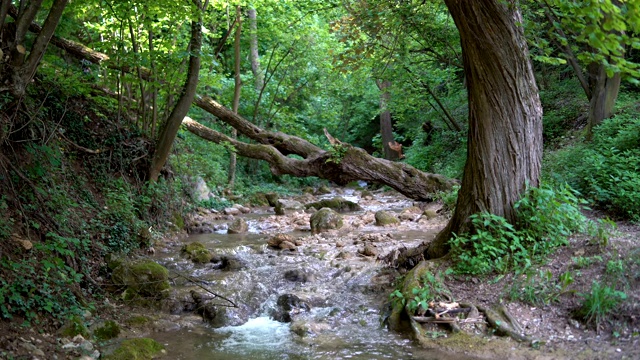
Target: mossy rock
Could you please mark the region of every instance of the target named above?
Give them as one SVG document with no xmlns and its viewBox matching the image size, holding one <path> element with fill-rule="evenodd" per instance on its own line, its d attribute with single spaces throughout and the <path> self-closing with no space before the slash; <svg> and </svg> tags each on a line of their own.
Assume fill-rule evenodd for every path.
<svg viewBox="0 0 640 360">
<path fill-rule="evenodd" d="M 89 337 L 89 332 L 82 318 L 78 316 L 73 316 L 60 330 L 60 334 L 64 337 L 72 338 L 78 335 L 82 335 L 85 339 Z"/>
<path fill-rule="evenodd" d="M 265 196 L 266 199 L 269 205 L 269 206 L 276 207 L 278 203 L 279 197 L 280 196 L 276 193 L 270 192 L 272 193 L 266 193 Z"/>
<path fill-rule="evenodd" d="M 422 216 L 429 220 L 436 218 L 438 215 L 438 214 L 435 210 L 431 209 L 426 209 L 422 214 Z"/>
<path fill-rule="evenodd" d="M 325 185 L 323 185 L 319 187 L 315 193 L 319 195 L 322 195 L 331 193 L 331 189 L 327 186 Z"/>
<path fill-rule="evenodd" d="M 346 200 L 340 197 L 335 197 L 337 198 L 323 200 L 305 205 L 306 208 L 314 208 L 316 209 L 329 208 L 339 212 L 356 211 L 361 211 L 362 209 L 358 204 L 351 201 Z"/>
<path fill-rule="evenodd" d="M 104 325 L 96 329 L 94 333 L 95 338 L 101 341 L 108 340 L 118 337 L 121 331 L 120 326 L 116 322 L 112 320 L 107 320 Z"/>
<path fill-rule="evenodd" d="M 138 338 L 132 339 L 124 340 L 116 350 L 110 355 L 103 357 L 106 360 L 151 360 L 161 354 L 164 348 L 161 344 L 150 338 Z"/>
<path fill-rule="evenodd" d="M 310 221 L 311 232 L 315 234 L 318 233 L 334 229 L 340 229 L 344 224 L 342 216 L 333 210 L 329 208 L 322 208 L 311 216 Z"/>
<path fill-rule="evenodd" d="M 246 233 L 248 230 L 248 225 L 245 220 L 241 218 L 236 218 L 228 227 L 228 233 L 231 234 L 239 234 Z"/>
<path fill-rule="evenodd" d="M 132 327 L 138 328 L 142 328 L 151 323 L 152 319 L 146 316 L 140 315 L 138 316 L 134 316 L 125 320 L 126 324 Z"/>
<path fill-rule="evenodd" d="M 375 213 L 375 225 L 380 226 L 385 226 L 399 224 L 399 221 L 400 222 L 396 216 L 389 212 L 381 210 Z"/>
<path fill-rule="evenodd" d="M 213 257 L 213 255 L 209 250 L 204 247 L 204 245 L 198 242 L 193 242 L 185 245 L 181 249 L 181 253 L 185 255 L 195 263 L 206 263 L 210 262 Z"/>
<path fill-rule="evenodd" d="M 362 190 L 360 195 L 362 199 L 363 198 L 369 197 L 373 198 L 374 196 L 372 192 L 368 190 Z"/>
<path fill-rule="evenodd" d="M 168 296 L 170 287 L 168 279 L 168 270 L 150 259 L 142 259 L 123 263 L 113 271 L 112 278 L 113 283 L 117 285 L 125 286 L 126 297 L 129 299 L 137 297 L 161 299 Z"/>
<path fill-rule="evenodd" d="M 249 196 L 249 203 L 255 206 L 265 206 L 269 205 L 269 201 L 268 201 L 265 193 L 255 193 Z"/>
</svg>

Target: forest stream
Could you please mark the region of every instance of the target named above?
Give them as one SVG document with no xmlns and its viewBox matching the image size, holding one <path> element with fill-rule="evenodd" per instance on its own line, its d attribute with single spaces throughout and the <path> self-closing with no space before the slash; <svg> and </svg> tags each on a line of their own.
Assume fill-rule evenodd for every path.
<svg viewBox="0 0 640 360">
<path fill-rule="evenodd" d="M 212 224 L 218 230 L 214 233 L 191 235 L 180 243 L 169 244 L 155 254 L 155 260 L 180 276 L 174 278 L 174 287 L 182 299 L 189 299 L 191 290 L 210 297 L 205 288 L 234 302 L 238 306 L 222 308 L 212 321 L 206 322 L 198 315 L 176 315 L 148 335 L 164 345 L 171 358 L 181 359 L 447 359 L 460 357 L 418 348 L 407 338 L 389 331 L 380 325 L 397 273 L 377 261 L 374 254 L 363 254 L 363 246 L 371 244 L 376 252 L 382 253 L 401 244 L 410 246 L 433 236 L 443 221 L 434 218 L 427 224 L 423 220 L 403 222 L 395 227 L 373 226 L 373 213 L 383 208 L 397 213 L 412 206 L 409 200 L 396 194 L 376 196 L 376 200 L 359 198 L 353 190 L 347 189 L 344 194 L 329 194 L 319 197 L 328 199 L 337 196 L 361 204 L 363 211 L 344 213 L 345 225 L 343 229 L 311 235 L 309 231 L 309 213 L 302 210 L 287 210 L 285 216 L 275 216 L 271 209 L 254 210 L 252 214 L 243 215 L 250 228 L 245 234 L 227 234 L 224 219 Z M 180 254 L 181 245 L 198 241 L 213 253 L 235 264 L 229 269 L 220 269 L 212 263 L 203 265 L 195 264 Z M 289 233 L 299 245 L 293 250 L 272 249 L 267 244 L 267 240 L 276 233 Z M 288 302 L 292 310 L 282 309 L 283 302 Z M 211 303 L 225 304 L 225 300 L 213 299 Z M 187 278 L 201 280 L 197 286 Z"/>
</svg>

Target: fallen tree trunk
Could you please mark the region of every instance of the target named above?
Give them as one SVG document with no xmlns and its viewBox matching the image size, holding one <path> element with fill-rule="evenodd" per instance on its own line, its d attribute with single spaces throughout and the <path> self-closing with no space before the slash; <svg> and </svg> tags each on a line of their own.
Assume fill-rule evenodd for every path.
<svg viewBox="0 0 640 360">
<path fill-rule="evenodd" d="M 456 181 L 437 174 L 424 173 L 406 164 L 373 157 L 365 151 L 334 139 L 327 133 L 335 151 L 327 151 L 314 145 L 303 139 L 282 133 L 265 131 L 225 108 L 209 98 L 196 99 L 196 104 L 203 103 L 209 104 L 204 109 L 235 128 L 241 133 L 260 144 L 250 144 L 234 139 L 207 127 L 189 118 L 183 119 L 183 125 L 187 130 L 204 139 L 218 143 L 229 143 L 239 155 L 268 162 L 273 173 L 277 175 L 287 174 L 299 177 L 314 176 L 332 181 L 340 185 L 345 185 L 351 181 L 361 180 L 384 184 L 415 200 L 432 201 L 437 192 L 451 189 Z M 285 154 L 295 154 L 303 157 L 303 159 L 288 157 Z"/>
</svg>

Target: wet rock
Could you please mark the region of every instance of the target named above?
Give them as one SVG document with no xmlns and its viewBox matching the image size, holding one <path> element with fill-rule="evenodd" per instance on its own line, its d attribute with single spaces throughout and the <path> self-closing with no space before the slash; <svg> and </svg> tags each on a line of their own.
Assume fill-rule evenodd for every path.
<svg viewBox="0 0 640 360">
<path fill-rule="evenodd" d="M 190 293 L 195 304 L 195 308 L 197 313 L 202 316 L 205 321 L 211 321 L 215 319 L 217 315 L 217 308 L 213 305 L 206 301 L 213 299 L 213 297 L 203 295 L 192 289 Z"/>
<path fill-rule="evenodd" d="M 398 218 L 403 221 L 415 221 L 419 218 L 422 213 L 421 209 L 417 207 L 411 207 L 404 210 L 399 214 Z"/>
<path fill-rule="evenodd" d="M 223 213 L 227 215 L 239 215 L 242 213 L 240 209 L 233 207 L 227 207 L 229 208 L 224 208 Z"/>
<path fill-rule="evenodd" d="M 209 200 L 211 195 L 212 195 L 210 190 L 206 183 L 202 177 L 197 177 L 195 181 L 195 185 L 193 188 L 192 197 L 196 202 L 200 202 Z"/>
<path fill-rule="evenodd" d="M 360 195 L 362 199 L 369 200 L 373 199 L 374 197 L 372 192 L 368 190 L 363 190 L 362 192 L 361 190 L 361 195 Z"/>
<path fill-rule="evenodd" d="M 241 213 L 246 214 L 251 212 L 251 209 L 240 204 L 235 204 L 231 207 L 238 209 Z"/>
<path fill-rule="evenodd" d="M 437 217 L 438 215 L 438 214 L 435 210 L 431 209 L 426 209 L 422 214 L 423 217 L 429 220 Z"/>
<path fill-rule="evenodd" d="M 112 320 L 107 320 L 103 325 L 99 327 L 94 331 L 94 335 L 97 339 L 101 341 L 108 340 L 118 337 L 121 331 L 120 326 L 116 322 Z"/>
<path fill-rule="evenodd" d="M 283 250 L 290 250 L 292 251 L 296 249 L 296 245 L 295 244 L 288 241 L 284 241 L 278 246 Z"/>
<path fill-rule="evenodd" d="M 359 235 L 356 241 L 356 243 L 360 243 L 373 242 L 375 243 L 380 242 L 385 242 L 391 240 L 392 238 L 391 234 L 387 233 L 365 233 Z"/>
<path fill-rule="evenodd" d="M 315 213 L 311 216 L 310 221 L 311 232 L 315 234 L 326 231 L 334 229 L 338 229 L 342 228 L 344 224 L 342 216 L 333 210 L 328 208 L 322 208 Z"/>
<path fill-rule="evenodd" d="M 340 259 L 349 259 L 353 257 L 353 254 L 350 253 L 345 251 L 341 251 L 336 257 Z"/>
<path fill-rule="evenodd" d="M 146 259 L 124 262 L 113 271 L 112 280 L 114 284 L 125 287 L 125 298 L 132 299 L 137 297 L 150 298 L 164 298 L 168 296 L 170 288 L 168 280 L 168 270 L 162 266 L 151 260 Z"/>
<path fill-rule="evenodd" d="M 276 304 L 276 308 L 271 313 L 271 317 L 275 320 L 281 322 L 292 322 L 292 315 L 295 315 L 303 311 L 309 311 L 311 306 L 305 301 L 301 300 L 298 296 L 291 294 L 284 294 L 279 296 Z"/>
<path fill-rule="evenodd" d="M 315 193 L 318 195 L 322 195 L 331 193 L 331 189 L 327 186 L 326 185 L 322 185 L 317 189 Z"/>
<path fill-rule="evenodd" d="M 291 210 L 299 210 L 304 209 L 304 208 L 303 204 L 298 201 L 294 200 L 286 199 L 278 199 L 276 207 L 281 207 L 282 209 Z"/>
<path fill-rule="evenodd" d="M 248 230 L 248 226 L 245 220 L 241 218 L 238 218 L 233 221 L 228 227 L 228 233 L 231 234 L 239 234 L 246 233 Z"/>
<path fill-rule="evenodd" d="M 382 210 L 375 213 L 375 225 L 378 226 L 385 226 L 399 224 L 399 220 L 392 214 L 389 212 Z"/>
<path fill-rule="evenodd" d="M 294 240 L 292 236 L 287 234 L 279 233 L 270 238 L 267 242 L 268 246 L 275 248 L 279 248 L 281 243 L 285 241 L 293 242 Z"/>
<path fill-rule="evenodd" d="M 359 211 L 363 210 L 358 204 L 351 201 L 346 200 L 340 197 L 335 197 L 337 198 L 323 200 L 316 202 L 308 204 L 304 207 L 309 208 L 321 209 L 324 208 L 329 208 L 339 212 Z"/>
<path fill-rule="evenodd" d="M 230 255 L 214 255 L 210 261 L 214 263 L 214 269 L 218 269 L 224 271 L 235 271 L 240 270 L 246 267 L 246 265 L 244 261 L 234 256 Z"/>
<path fill-rule="evenodd" d="M 315 278 L 312 274 L 300 269 L 294 269 L 292 270 L 287 270 L 284 274 L 284 278 L 289 281 L 294 282 L 300 282 L 304 283 L 308 282 L 312 282 Z"/>
<path fill-rule="evenodd" d="M 379 251 L 373 244 L 366 244 L 363 249 L 358 250 L 358 253 L 362 254 L 362 255 L 370 257 L 374 257 L 378 255 Z"/>
<path fill-rule="evenodd" d="M 185 244 L 181 249 L 181 253 L 191 260 L 195 263 L 207 263 L 211 261 L 213 254 L 209 250 L 204 247 L 204 245 L 198 242 L 191 242 L 193 243 Z"/>
</svg>

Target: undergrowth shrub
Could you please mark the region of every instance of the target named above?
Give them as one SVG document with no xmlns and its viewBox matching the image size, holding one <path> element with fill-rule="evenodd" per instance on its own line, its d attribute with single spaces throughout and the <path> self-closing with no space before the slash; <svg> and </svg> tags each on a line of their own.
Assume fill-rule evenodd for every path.
<svg viewBox="0 0 640 360">
<path fill-rule="evenodd" d="M 27 323 L 38 322 L 41 315 L 46 315 L 58 320 L 63 320 L 74 314 L 80 314 L 86 307 L 77 296 L 80 292 L 79 284 L 83 278 L 84 274 L 75 270 L 65 259 L 74 259 L 78 263 L 86 262 L 90 251 L 90 240 L 61 236 L 55 233 L 48 233 L 44 242 L 35 243 L 28 257 L 23 259 L 4 259 L 0 262 L 0 266 L 6 276 L 0 279 L 0 314 L 2 318 L 10 319 L 16 316 L 22 316 Z"/>
<path fill-rule="evenodd" d="M 515 204 L 517 216 L 517 226 L 512 225 L 502 217 L 483 212 L 472 215 L 471 220 L 473 232 L 454 235 L 450 242 L 452 255 L 456 262 L 455 269 L 458 273 L 485 274 L 495 271 L 504 273 L 513 268 L 528 269 L 533 262 L 541 261 L 556 248 L 568 243 L 567 237 L 574 232 L 592 230 L 597 235 L 598 226 L 588 226 L 588 221 L 580 211 L 583 201 L 579 200 L 576 193 L 567 185 L 555 188 L 544 184 L 538 188 L 529 188 L 523 198 Z"/>
<path fill-rule="evenodd" d="M 406 150 L 405 154 L 407 163 L 421 170 L 441 174 L 450 178 L 460 178 L 466 159 L 466 138 L 463 132 L 447 131 L 434 131 L 429 135 L 421 131 L 417 136 L 413 145 Z"/>
<path fill-rule="evenodd" d="M 624 292 L 615 290 L 615 288 L 607 285 L 602 284 L 598 281 L 594 281 L 590 290 L 590 292 L 578 294 L 583 298 L 583 302 L 581 306 L 577 311 L 578 317 L 590 324 L 600 325 L 609 315 L 613 311 L 628 297 Z"/>
<path fill-rule="evenodd" d="M 640 220 L 640 117 L 631 113 L 624 113 L 606 121 L 595 129 L 592 142 L 580 144 L 550 153 L 545 157 L 544 176 L 553 181 L 566 182 L 579 191 L 596 206 L 606 210 L 617 216 L 628 218 L 636 221 Z"/>
</svg>

